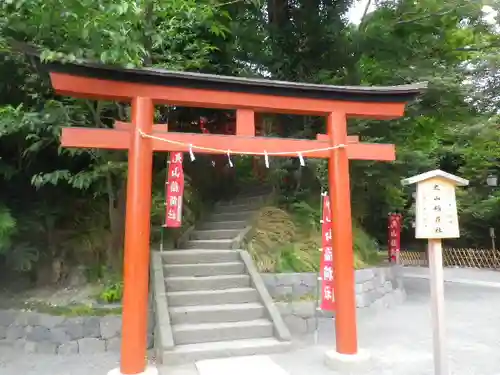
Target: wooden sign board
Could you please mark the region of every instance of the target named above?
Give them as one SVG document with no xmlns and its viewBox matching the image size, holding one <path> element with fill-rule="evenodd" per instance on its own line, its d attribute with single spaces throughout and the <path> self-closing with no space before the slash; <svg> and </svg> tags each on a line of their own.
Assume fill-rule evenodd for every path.
<svg viewBox="0 0 500 375">
<path fill-rule="evenodd" d="M 415 237 L 421 239 L 435 239 L 456 238 L 460 237 L 455 191 L 455 187 L 459 185 L 463 186 L 468 184 L 468 181 L 439 170 L 429 172 L 404 180 L 404 184 L 417 183 L 416 208 L 416 232 Z"/>
<path fill-rule="evenodd" d="M 465 186 L 469 184 L 467 180 L 439 170 L 435 170 L 402 180 L 403 185 L 417 184 L 416 205 L 416 238 L 423 238 L 428 240 L 428 251 L 431 294 L 431 311 L 433 326 L 434 366 L 436 375 L 449 375 L 448 368 L 445 327 L 444 296 L 444 284 L 442 254 L 442 238 L 456 238 L 460 236 L 456 203 L 455 190 L 456 186 Z"/>
<path fill-rule="evenodd" d="M 419 239 L 458 238 L 460 236 L 454 184 L 441 178 L 433 178 L 422 182 L 417 185 L 416 212 L 416 228 L 415 237 Z"/>
</svg>

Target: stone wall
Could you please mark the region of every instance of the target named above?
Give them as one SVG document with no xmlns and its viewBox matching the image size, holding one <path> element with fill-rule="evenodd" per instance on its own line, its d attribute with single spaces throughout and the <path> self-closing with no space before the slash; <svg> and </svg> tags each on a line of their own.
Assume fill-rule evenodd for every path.
<svg viewBox="0 0 500 375">
<path fill-rule="evenodd" d="M 290 330 L 294 334 L 303 334 L 314 331 L 317 323 L 316 316 L 323 317 L 333 317 L 332 313 L 317 311 L 315 302 L 317 290 L 317 273 L 283 273 L 281 274 L 262 274 L 263 280 Z M 406 297 L 400 267 L 396 266 L 382 267 L 356 270 L 355 274 L 356 282 L 356 303 L 358 308 L 365 308 L 384 309 L 402 303 Z"/>
<path fill-rule="evenodd" d="M 48 353 L 61 355 L 74 354 L 89 354 L 107 351 L 119 351 L 121 342 L 121 316 L 117 315 L 101 316 L 68 317 L 51 315 L 41 313 L 10 310 L 0 310 L 0 345 L 8 345 L 30 353 Z M 153 327 L 154 321 L 150 312 L 149 323 L 148 336 L 148 345 L 152 347 L 153 339 Z"/>
</svg>

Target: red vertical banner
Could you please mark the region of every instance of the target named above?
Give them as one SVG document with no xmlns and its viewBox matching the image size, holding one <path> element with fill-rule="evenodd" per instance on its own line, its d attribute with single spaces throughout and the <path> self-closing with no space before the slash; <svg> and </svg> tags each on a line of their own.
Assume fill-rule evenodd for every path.
<svg viewBox="0 0 500 375">
<path fill-rule="evenodd" d="M 332 216 L 329 195 L 324 195 L 323 200 L 322 227 L 322 243 L 320 267 L 321 293 L 321 299 L 320 306 L 321 310 L 330 311 L 334 311 L 335 309 L 334 286 L 333 277 L 334 270 L 332 244 Z"/>
<path fill-rule="evenodd" d="M 400 250 L 400 238 L 402 222 L 402 215 L 400 214 L 390 213 L 388 217 L 388 251 L 389 261 L 396 263 L 398 259 Z"/>
<path fill-rule="evenodd" d="M 176 228 L 180 227 L 182 223 L 182 209 L 184 186 L 183 159 L 183 152 L 170 152 L 170 162 L 168 172 L 168 177 L 166 185 L 166 213 L 164 226 Z"/>
</svg>

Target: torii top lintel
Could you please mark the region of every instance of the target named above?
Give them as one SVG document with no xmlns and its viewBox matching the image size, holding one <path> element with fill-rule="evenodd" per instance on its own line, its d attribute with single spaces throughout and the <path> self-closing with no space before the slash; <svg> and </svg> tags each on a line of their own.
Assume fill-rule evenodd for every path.
<svg viewBox="0 0 500 375">
<path fill-rule="evenodd" d="M 237 109 L 249 109 L 262 112 L 323 115 L 334 112 L 341 112 L 348 116 L 388 119 L 403 116 L 406 102 L 411 101 L 427 87 L 426 83 L 385 87 L 341 86 L 308 84 L 260 79 L 241 78 L 197 73 L 178 72 L 156 69 L 129 69 L 91 63 L 62 63 L 56 62 L 43 65 L 49 72 L 53 87 L 60 94 L 76 97 L 123 101 L 129 101 L 136 97 L 149 97 L 156 103 L 195 107 Z"/>
</svg>

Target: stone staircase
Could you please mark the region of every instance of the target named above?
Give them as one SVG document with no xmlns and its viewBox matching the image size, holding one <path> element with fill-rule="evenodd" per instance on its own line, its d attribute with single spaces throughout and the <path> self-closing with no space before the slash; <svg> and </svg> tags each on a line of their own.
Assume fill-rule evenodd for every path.
<svg viewBox="0 0 500 375">
<path fill-rule="evenodd" d="M 164 363 L 175 364 L 220 357 L 262 354 L 287 350 L 290 346 L 290 334 L 267 290 L 248 253 L 238 249 L 243 238 L 250 228 L 249 221 L 262 201 L 262 195 L 253 192 L 238 195 L 233 201 L 219 203 L 208 218 L 196 226 L 180 249 L 153 253 L 152 271 L 156 321 L 155 343 L 158 358 Z"/>
</svg>

